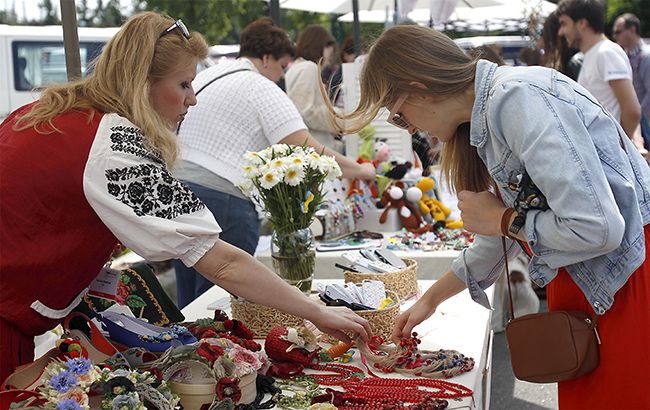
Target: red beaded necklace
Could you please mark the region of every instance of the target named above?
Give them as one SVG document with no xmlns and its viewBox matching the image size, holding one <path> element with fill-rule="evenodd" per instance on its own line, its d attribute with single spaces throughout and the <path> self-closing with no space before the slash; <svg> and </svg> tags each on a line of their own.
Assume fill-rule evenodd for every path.
<svg viewBox="0 0 650 410">
<path fill-rule="evenodd" d="M 352 379 L 359 379 L 365 377 L 363 370 L 355 366 L 349 365 L 330 363 L 322 365 L 320 364 L 313 364 L 308 367 L 311 369 L 319 371 L 327 372 L 330 374 L 309 374 L 309 376 L 314 378 L 320 385 L 331 386 L 341 386 L 345 382 Z"/>
</svg>

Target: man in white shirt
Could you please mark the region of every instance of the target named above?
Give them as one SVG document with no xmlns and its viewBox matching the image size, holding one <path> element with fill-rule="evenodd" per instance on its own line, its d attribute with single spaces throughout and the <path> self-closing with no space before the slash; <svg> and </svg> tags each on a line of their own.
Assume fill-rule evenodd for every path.
<svg viewBox="0 0 650 410">
<path fill-rule="evenodd" d="M 558 4 L 557 11 L 560 21 L 559 35 L 565 37 L 570 47 L 581 49 L 584 54 L 583 64 L 578 79 L 578 83 L 585 87 L 601 104 L 608 111 L 618 120 L 628 136 L 632 139 L 640 137 L 640 125 L 641 109 L 634 90 L 632 80 L 632 70 L 627 56 L 622 48 L 617 44 L 607 39 L 604 34 L 604 6 L 599 0 L 563 0 Z"/>
</svg>

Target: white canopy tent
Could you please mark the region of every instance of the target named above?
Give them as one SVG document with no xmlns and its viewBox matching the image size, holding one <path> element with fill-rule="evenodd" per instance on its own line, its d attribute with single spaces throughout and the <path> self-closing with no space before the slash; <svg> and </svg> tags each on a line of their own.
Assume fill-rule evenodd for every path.
<svg viewBox="0 0 650 410">
<path fill-rule="evenodd" d="M 445 27 L 443 23 L 450 23 L 458 31 L 488 31 L 504 29 L 521 29 L 526 28 L 528 16 L 535 13 L 541 21 L 554 11 L 557 5 L 545 0 L 501 0 L 501 4 L 486 6 L 469 7 L 466 3 L 460 2 L 446 18 L 435 10 L 427 8 L 417 8 L 405 15 L 408 19 L 420 24 L 429 24 L 432 17 L 435 27 L 440 30 Z M 393 21 L 393 9 L 379 10 L 359 10 L 359 21 L 381 23 Z M 350 23 L 353 19 L 352 13 L 348 13 L 337 20 Z"/>
</svg>

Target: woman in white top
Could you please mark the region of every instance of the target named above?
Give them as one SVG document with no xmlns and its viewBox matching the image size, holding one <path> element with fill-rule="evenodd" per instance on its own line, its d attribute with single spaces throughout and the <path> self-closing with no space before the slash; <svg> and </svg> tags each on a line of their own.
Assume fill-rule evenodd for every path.
<svg viewBox="0 0 650 410">
<path fill-rule="evenodd" d="M 306 297 L 297 289 L 288 285 L 249 255 L 224 241 L 220 236 L 222 229 L 204 203 L 168 172 L 177 155 L 177 141 L 173 131 L 196 100 L 192 86 L 197 62 L 206 57 L 208 48 L 200 34 L 188 31 L 181 21 L 148 12 L 132 16 L 104 49 L 90 75 L 84 79 L 46 88 L 39 100 L 15 110 L 0 126 L 0 201 L 2 257 L 0 261 L 0 358 L 0 380 L 4 380 L 17 367 L 33 360 L 35 336 L 54 328 L 77 305 L 119 241 L 149 260 L 156 261 L 178 258 L 223 288 L 248 300 L 307 318 L 324 331 L 348 340 L 343 331 L 357 332 L 367 339 L 367 322 L 348 309 L 325 308 Z"/>
<path fill-rule="evenodd" d="M 241 34 L 239 59 L 219 64 L 199 73 L 193 83 L 199 105 L 190 108 L 178 131 L 183 161 L 175 176 L 185 182 L 215 216 L 222 229 L 221 239 L 251 254 L 255 251 L 259 236 L 259 219 L 254 205 L 235 185 L 243 179 L 244 155 L 247 151 L 258 151 L 277 143 L 300 145 L 306 143 L 320 152 L 324 147 L 310 135 L 297 109 L 288 97 L 275 83 L 282 78 L 285 68 L 294 54 L 294 47 L 287 34 L 266 17 L 249 24 Z M 178 305 L 183 308 L 213 285 L 194 270 L 177 261 L 176 265 Z M 335 156 L 345 177 L 368 179 L 374 178 L 374 169 L 359 164 L 337 153 L 325 148 L 325 154 Z"/>
<path fill-rule="evenodd" d="M 336 138 L 337 134 L 329 116 L 327 106 L 322 99 L 320 90 L 321 74 L 318 63 L 323 58 L 322 66 L 327 66 L 332 63 L 335 53 L 336 42 L 329 32 L 323 27 L 317 25 L 313 25 L 306 28 L 299 34 L 296 46 L 296 52 L 297 58 L 287 71 L 285 80 L 287 93 L 298 109 L 305 123 L 309 128 L 310 134 L 322 144 L 338 152 L 343 152 L 344 146 L 342 142 Z"/>
</svg>

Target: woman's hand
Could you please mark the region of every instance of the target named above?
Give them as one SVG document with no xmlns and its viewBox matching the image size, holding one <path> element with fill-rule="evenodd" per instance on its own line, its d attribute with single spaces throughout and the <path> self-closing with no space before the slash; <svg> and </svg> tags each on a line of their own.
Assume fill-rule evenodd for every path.
<svg viewBox="0 0 650 410">
<path fill-rule="evenodd" d="M 491 192 L 485 191 L 477 193 L 470 191 L 462 191 L 458 193 L 458 207 L 461 212 L 461 218 L 465 229 L 475 233 L 490 236 L 498 236 L 502 235 L 500 228 L 501 218 L 506 209 L 501 201 Z"/>
<path fill-rule="evenodd" d="M 312 323 L 322 331 L 346 343 L 350 343 L 352 341 L 348 334 L 356 335 L 367 342 L 372 334 L 369 324 L 367 321 L 346 307 L 320 307 L 319 311 L 315 316 L 311 318 Z"/>
<path fill-rule="evenodd" d="M 396 321 L 391 337 L 392 340 L 397 344 L 401 338 L 410 338 L 413 328 L 431 316 L 436 311 L 436 306 L 431 304 L 429 300 L 423 297 L 417 301 L 414 305 L 399 316 Z"/>
</svg>

